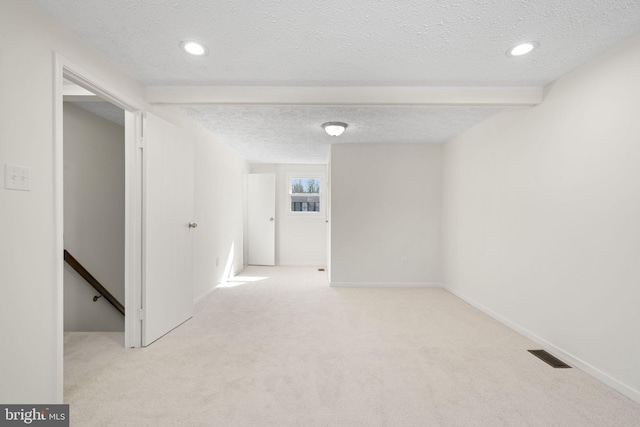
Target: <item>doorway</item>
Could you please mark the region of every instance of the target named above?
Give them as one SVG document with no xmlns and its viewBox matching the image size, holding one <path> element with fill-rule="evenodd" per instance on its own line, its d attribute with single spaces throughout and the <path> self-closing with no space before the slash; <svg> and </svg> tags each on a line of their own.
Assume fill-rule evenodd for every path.
<svg viewBox="0 0 640 427">
<path fill-rule="evenodd" d="M 65 79 L 63 85 L 63 114 L 64 224 L 64 332 L 124 332 L 124 313 L 125 291 L 124 287 L 125 235 L 125 118 L 124 110 L 89 91 Z"/>
<path fill-rule="evenodd" d="M 145 110 L 149 107 L 142 101 L 134 102 L 88 74 L 56 53 L 54 61 L 54 201 L 56 281 L 56 392 L 59 401 L 63 401 L 64 325 L 64 260 L 65 256 L 64 167 L 64 79 L 114 105 L 124 112 L 124 347 L 138 347 L 150 344 L 154 334 L 161 336 L 191 317 L 193 309 L 192 269 L 193 247 L 191 243 L 197 225 L 193 220 L 193 162 L 192 135 L 180 126 L 166 121 Z M 171 318 L 172 322 L 158 326 L 168 313 L 179 313 Z M 166 193 L 169 184 L 173 192 Z M 158 274 L 165 270 L 172 274 Z"/>
<path fill-rule="evenodd" d="M 141 303 L 141 265 L 142 261 L 141 248 L 142 209 L 141 205 L 142 185 L 142 156 L 136 148 L 136 143 L 141 132 L 142 122 L 142 107 L 113 90 L 60 55 L 54 54 L 54 107 L 53 111 L 54 137 L 53 145 L 54 157 L 54 205 L 56 277 L 56 322 L 54 326 L 56 333 L 56 367 L 55 376 L 57 400 L 63 402 L 64 380 L 63 376 L 64 352 L 64 278 L 65 274 L 64 249 L 64 86 L 65 80 L 93 93 L 124 111 L 124 242 L 124 309 L 126 313 L 124 321 L 124 347 L 140 347 L 140 323 L 135 314 Z"/>
</svg>

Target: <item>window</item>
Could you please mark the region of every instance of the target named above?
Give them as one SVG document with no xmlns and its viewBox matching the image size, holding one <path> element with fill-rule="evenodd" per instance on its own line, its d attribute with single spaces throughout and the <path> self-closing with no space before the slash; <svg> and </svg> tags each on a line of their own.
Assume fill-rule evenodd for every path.
<svg viewBox="0 0 640 427">
<path fill-rule="evenodd" d="M 293 177 L 289 179 L 290 212 L 319 213 L 321 212 L 320 188 L 321 184 L 321 179 L 317 177 Z"/>
</svg>

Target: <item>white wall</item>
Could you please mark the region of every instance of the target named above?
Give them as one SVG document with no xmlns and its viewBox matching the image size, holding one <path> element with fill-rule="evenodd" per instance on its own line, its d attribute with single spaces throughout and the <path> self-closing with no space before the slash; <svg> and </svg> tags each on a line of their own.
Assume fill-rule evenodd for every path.
<svg viewBox="0 0 640 427">
<path fill-rule="evenodd" d="M 57 310 L 56 267 L 63 262 L 55 257 L 53 142 L 53 50 L 73 59 L 79 65 L 133 98 L 142 99 L 143 88 L 101 57 L 97 52 L 79 43 L 71 33 L 59 28 L 45 14 L 28 2 L 20 0 L 7 0 L 2 2 L 0 42 L 0 94 L 0 165 L 7 163 L 31 167 L 32 188 L 30 192 L 9 191 L 0 186 L 1 233 L 0 238 L 0 280 L 3 296 L 0 300 L 0 335 L 3 341 L 3 350 L 0 354 L 0 401 L 8 403 L 49 402 L 59 401 L 61 392 L 59 378 L 60 368 Z"/>
<path fill-rule="evenodd" d="M 155 108 L 145 103 L 145 88 L 75 36 L 52 21 L 47 15 L 26 0 L 3 0 L 0 16 L 0 94 L 0 167 L 7 163 L 31 168 L 32 187 L 30 192 L 10 191 L 0 184 L 0 283 L 2 290 L 0 301 L 0 335 L 3 349 L 0 353 L 0 403 L 23 403 L 62 402 L 61 366 L 62 326 L 58 321 L 59 297 L 56 287 L 56 268 L 62 265 L 62 259 L 56 259 L 54 180 L 53 94 L 54 52 L 63 56 L 113 91 L 120 93 L 143 108 L 182 124 L 192 131 L 195 139 L 197 164 L 196 179 L 213 178 L 211 170 L 221 167 L 221 161 L 232 159 L 228 175 L 196 186 L 196 212 L 204 229 L 196 240 L 195 276 L 197 280 L 194 293 L 202 293 L 218 280 L 216 272 L 204 271 L 221 250 L 201 243 L 216 230 L 229 229 L 232 237 L 221 234 L 217 243 L 222 248 L 230 244 L 230 240 L 242 242 L 242 217 L 235 206 L 226 208 L 224 185 L 235 187 L 235 182 L 225 181 L 242 175 L 245 164 L 238 154 L 222 147 L 199 127 L 169 108 Z M 224 212 L 219 223 L 207 231 L 204 224 L 212 220 L 207 216 L 211 211 Z M 240 246 L 236 256 L 241 258 L 242 250 Z"/>
<path fill-rule="evenodd" d="M 195 229 L 194 252 L 194 300 L 199 301 L 229 276 L 233 276 L 242 270 L 244 259 L 244 202 L 246 189 L 244 185 L 246 175 L 248 171 L 248 164 L 239 154 L 217 140 L 204 130 L 200 128 L 195 134 L 195 150 L 196 154 L 195 173 L 195 190 L 196 198 L 195 221 L 199 226 Z"/>
<path fill-rule="evenodd" d="M 640 40 L 636 37 L 624 46 L 604 56 L 550 88 L 544 103 L 535 109 L 503 113 L 445 147 L 444 273 L 447 286 L 589 364 L 638 400 L 640 347 L 639 274 L 637 258 L 640 248 L 639 161 Z M 0 334 L 3 349 L 0 353 L 0 403 L 61 402 L 60 366 L 55 273 L 62 260 L 55 258 L 53 172 L 53 51 L 63 55 L 110 87 L 146 107 L 143 87 L 68 31 L 61 28 L 27 0 L 3 0 L 0 18 L 0 166 L 6 163 L 31 167 L 31 192 L 10 191 L 0 185 Z M 333 207 L 332 256 L 333 282 L 439 282 L 437 215 L 425 205 L 438 205 L 439 191 L 428 179 L 423 182 L 427 203 L 418 205 L 423 221 L 407 210 L 393 209 L 400 216 L 387 215 L 392 202 L 413 202 L 405 190 L 395 191 L 398 184 L 439 176 L 439 147 L 425 148 L 434 152 L 410 154 L 416 147 L 376 147 L 362 148 L 338 145 L 332 148 Z M 196 203 L 205 199 L 209 207 L 197 206 L 197 213 L 210 212 L 217 194 L 206 194 L 214 184 L 196 187 Z M 368 193 L 374 208 L 369 215 L 355 215 L 348 210 Z M 200 130 L 193 130 L 203 138 L 196 145 L 196 155 L 212 160 L 218 149 L 207 147 Z M 197 271 L 198 290 L 206 290 L 217 280 L 215 273 Z M 380 194 L 361 190 L 367 176 L 386 190 Z M 218 163 L 201 161 L 195 176 L 206 177 Z M 200 269 L 220 251 L 210 248 L 195 265 Z M 243 219 L 230 214 L 235 241 L 242 238 L 235 223 Z M 398 260 L 406 253 L 409 268 L 400 268 Z"/>
<path fill-rule="evenodd" d="M 321 189 L 321 203 L 326 205 L 326 178 L 327 170 L 326 165 L 293 165 L 251 164 L 250 169 L 251 173 L 276 173 L 276 241 L 275 258 L 276 265 L 292 265 L 325 266 L 327 258 L 327 236 L 326 209 L 322 215 L 306 216 L 302 214 L 291 214 L 288 195 L 288 176 L 291 174 L 303 176 L 311 175 L 320 177 L 325 188 Z"/>
<path fill-rule="evenodd" d="M 124 128 L 69 103 L 64 103 L 64 247 L 119 301 L 124 304 L 125 160 Z M 99 294 L 77 273 L 65 263 L 64 278 L 64 331 L 124 331 L 124 316 L 113 307 L 104 297 L 93 303 L 93 296 Z"/>
<path fill-rule="evenodd" d="M 441 146 L 410 144 L 334 144 L 331 148 L 331 282 L 333 286 L 383 285 L 388 286 L 411 285 L 433 285 L 441 283 L 440 260 L 441 173 Z"/>
<path fill-rule="evenodd" d="M 446 144 L 444 152 L 444 275 L 446 285 L 456 293 L 567 358 L 640 402 L 640 262 L 640 35 L 548 87 L 544 103 L 534 108 L 504 112 Z"/>
<path fill-rule="evenodd" d="M 193 222 L 198 224 L 194 232 L 194 284 L 193 291 L 196 304 L 214 290 L 216 286 L 231 276 L 241 271 L 244 265 L 244 238 L 246 203 L 246 177 L 250 166 L 239 153 L 217 139 L 208 131 L 182 114 L 176 106 L 160 105 L 152 107 L 154 113 L 180 126 L 188 132 L 194 145 L 194 176 L 195 182 L 194 195 L 195 205 Z"/>
</svg>

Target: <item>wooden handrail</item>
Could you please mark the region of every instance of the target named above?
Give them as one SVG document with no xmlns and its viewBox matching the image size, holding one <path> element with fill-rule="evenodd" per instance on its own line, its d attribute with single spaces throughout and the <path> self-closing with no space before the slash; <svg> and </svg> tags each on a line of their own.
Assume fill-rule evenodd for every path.
<svg viewBox="0 0 640 427">
<path fill-rule="evenodd" d="M 98 292 L 122 314 L 125 315 L 125 310 L 123 305 L 96 279 L 66 250 L 64 250 L 64 260 Z"/>
</svg>

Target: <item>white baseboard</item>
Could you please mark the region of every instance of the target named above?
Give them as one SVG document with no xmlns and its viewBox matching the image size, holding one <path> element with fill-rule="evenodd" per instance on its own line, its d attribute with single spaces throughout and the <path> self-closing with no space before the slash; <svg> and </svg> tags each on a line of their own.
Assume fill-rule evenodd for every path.
<svg viewBox="0 0 640 427">
<path fill-rule="evenodd" d="M 557 357 L 563 360 L 574 367 L 578 368 L 606 384 L 635 402 L 640 403 L 640 392 L 617 380 L 595 367 L 568 352 L 538 336 L 534 333 L 526 329 L 471 299 L 467 297 L 459 292 L 448 287 L 444 286 L 444 289 L 478 309 L 501 323 L 540 345 Z"/>
<path fill-rule="evenodd" d="M 377 287 L 381 288 L 385 287 L 390 288 L 441 288 L 444 286 L 440 283 L 420 282 L 331 282 L 330 285 L 332 287 L 347 287 L 354 288 Z"/>
<path fill-rule="evenodd" d="M 286 262 L 281 262 L 276 265 L 277 266 L 290 267 L 310 267 L 325 268 L 325 264 L 321 263 L 296 263 L 290 262 L 292 263 Z"/>
<path fill-rule="evenodd" d="M 205 292 L 194 300 L 194 305 L 196 305 L 202 301 L 206 298 L 211 294 L 217 290 L 220 285 L 224 282 L 226 282 L 226 281 L 223 277 L 223 280 L 215 285 L 214 287 Z M 243 269 L 244 268 L 241 268 L 231 273 L 230 278 L 234 277 L 240 273 Z"/>
<path fill-rule="evenodd" d="M 211 289 L 207 291 L 200 296 L 194 300 L 194 305 L 196 305 L 201 302 L 205 299 L 211 294 L 217 290 L 217 285 Z"/>
</svg>

